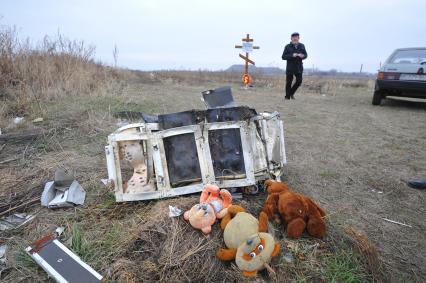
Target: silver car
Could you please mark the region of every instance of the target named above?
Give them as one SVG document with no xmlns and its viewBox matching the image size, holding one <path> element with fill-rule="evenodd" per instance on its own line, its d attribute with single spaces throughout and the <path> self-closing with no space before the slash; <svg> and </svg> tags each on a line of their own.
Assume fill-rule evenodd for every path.
<svg viewBox="0 0 426 283">
<path fill-rule="evenodd" d="M 426 98 L 426 47 L 420 48 L 405 48 L 395 50 L 380 69 L 378 73 L 372 103 L 374 105 L 379 105 L 383 99 L 387 96 L 412 97 L 417 98 Z"/>
</svg>

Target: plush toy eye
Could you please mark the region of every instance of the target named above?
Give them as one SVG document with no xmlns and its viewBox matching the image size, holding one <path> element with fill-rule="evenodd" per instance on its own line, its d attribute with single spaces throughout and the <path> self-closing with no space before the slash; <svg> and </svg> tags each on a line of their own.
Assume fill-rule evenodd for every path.
<svg viewBox="0 0 426 283">
<path fill-rule="evenodd" d="M 263 251 L 264 248 L 263 245 L 259 245 L 258 248 L 258 250 L 259 252 Z"/>
<path fill-rule="evenodd" d="M 256 257 L 256 253 L 254 252 L 252 252 L 248 255 L 252 258 L 255 258 Z"/>
</svg>

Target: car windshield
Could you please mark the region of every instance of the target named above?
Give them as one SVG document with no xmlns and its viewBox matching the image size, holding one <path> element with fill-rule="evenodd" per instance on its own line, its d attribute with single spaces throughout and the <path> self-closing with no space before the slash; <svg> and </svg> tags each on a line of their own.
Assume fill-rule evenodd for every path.
<svg viewBox="0 0 426 283">
<path fill-rule="evenodd" d="M 399 50 L 395 52 L 391 58 L 390 57 L 389 63 L 398 64 L 419 64 L 425 62 L 426 62 L 426 49 L 413 49 L 411 50 Z"/>
</svg>

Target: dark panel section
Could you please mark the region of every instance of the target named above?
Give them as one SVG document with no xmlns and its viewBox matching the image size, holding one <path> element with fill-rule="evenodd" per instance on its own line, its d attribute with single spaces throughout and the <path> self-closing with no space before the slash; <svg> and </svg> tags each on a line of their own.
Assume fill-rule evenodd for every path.
<svg viewBox="0 0 426 283">
<path fill-rule="evenodd" d="M 98 282 L 102 281 L 98 279 L 91 273 L 77 262 L 69 255 L 52 241 L 46 244 L 38 253 L 44 260 L 63 277 L 69 282 L 91 283 Z"/>
<path fill-rule="evenodd" d="M 227 86 L 217 88 L 213 90 L 209 90 L 202 92 L 202 94 L 203 98 L 209 109 L 213 108 L 222 107 L 231 107 L 236 106 L 236 105 L 233 98 L 231 90 L 231 87 Z"/>
<path fill-rule="evenodd" d="M 205 119 L 205 111 L 201 110 L 190 110 L 188 111 L 180 112 L 167 114 L 159 115 L 159 125 L 161 129 L 168 129 L 178 127 L 186 126 L 190 125 L 194 125 L 204 121 Z"/>
<path fill-rule="evenodd" d="M 213 164 L 214 172 L 216 179 L 225 176 L 237 178 L 245 178 L 245 167 L 240 133 L 240 129 L 239 128 L 235 129 L 210 130 L 208 136 L 211 155 Z"/>
<path fill-rule="evenodd" d="M 207 110 L 207 122 L 211 123 L 212 122 L 238 121 L 243 121 L 251 118 L 257 115 L 256 111 L 253 109 L 246 106 L 242 106 L 238 107 L 220 108 L 211 109 Z"/>
<path fill-rule="evenodd" d="M 196 182 L 201 182 L 202 178 L 196 146 L 194 134 L 190 133 L 163 138 L 170 182 L 172 187 L 176 187 L 190 184 Z"/>
</svg>

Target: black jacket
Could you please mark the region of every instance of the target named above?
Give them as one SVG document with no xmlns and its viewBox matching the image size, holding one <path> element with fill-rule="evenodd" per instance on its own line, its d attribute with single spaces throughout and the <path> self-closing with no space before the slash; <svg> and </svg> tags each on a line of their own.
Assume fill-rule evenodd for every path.
<svg viewBox="0 0 426 283">
<path fill-rule="evenodd" d="M 303 73 L 303 65 L 302 60 L 306 59 L 308 55 L 307 54 L 305 47 L 302 43 L 298 43 L 297 46 L 296 46 L 291 43 L 290 43 L 285 46 L 285 48 L 282 57 L 283 60 L 287 60 L 286 74 L 287 73 Z M 302 59 L 299 57 L 293 57 L 293 53 L 301 53 L 305 55 L 306 56 Z"/>
</svg>

